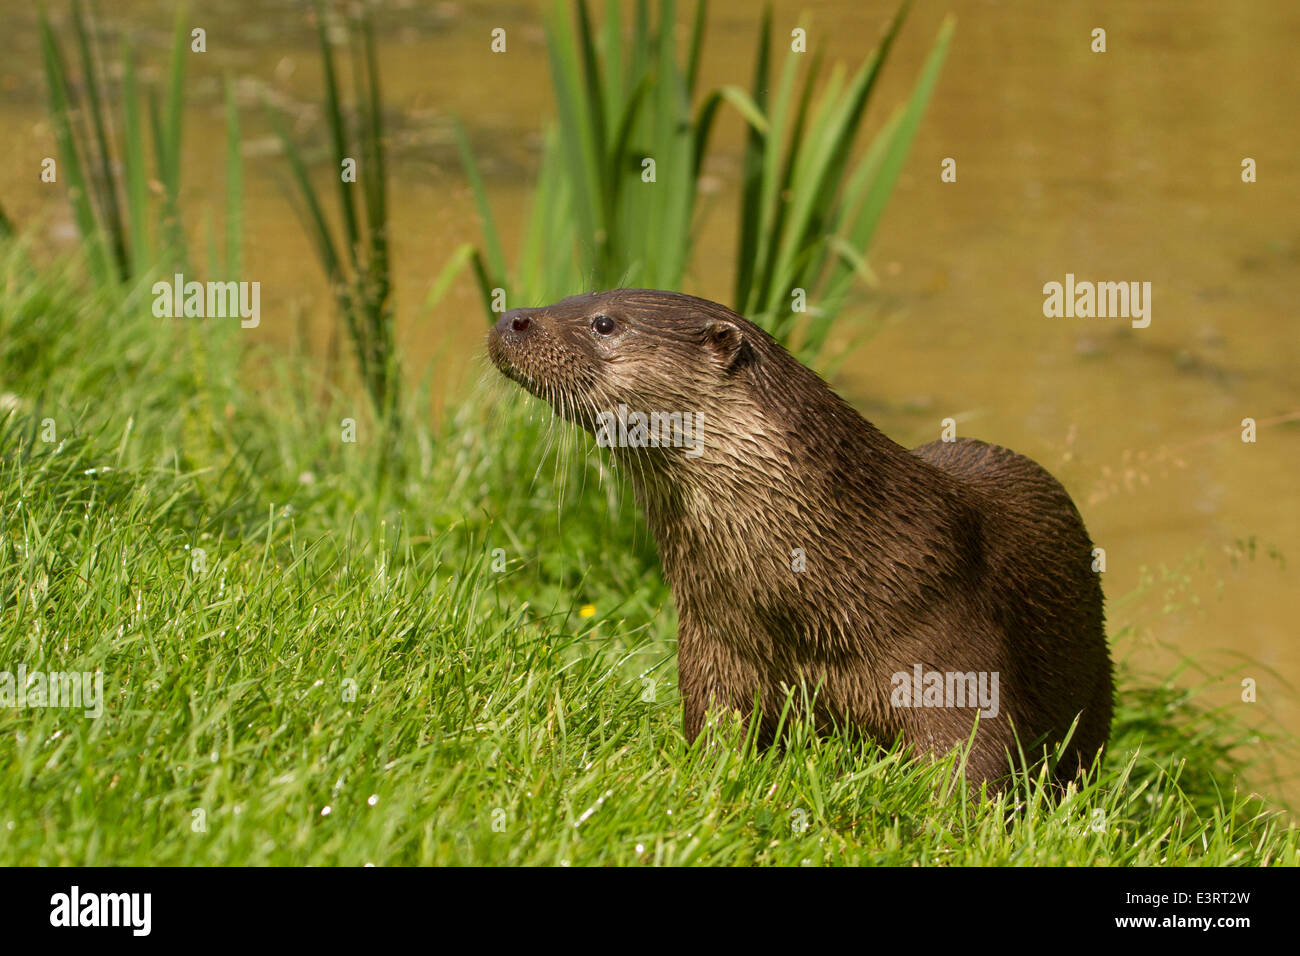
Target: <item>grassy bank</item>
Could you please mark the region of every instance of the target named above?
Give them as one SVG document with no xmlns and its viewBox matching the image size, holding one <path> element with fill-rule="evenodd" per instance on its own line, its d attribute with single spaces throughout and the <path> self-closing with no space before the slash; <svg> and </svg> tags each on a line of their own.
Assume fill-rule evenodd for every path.
<svg viewBox="0 0 1300 956">
<path fill-rule="evenodd" d="M 1098 781 L 1054 806 L 1028 788 L 995 805 L 947 786 L 947 767 L 865 755 L 800 733 L 786 752 L 743 755 L 685 746 L 675 688 L 672 605 L 638 515 L 584 444 L 549 428 L 541 411 L 484 395 L 460 396 L 436 435 L 412 395 L 395 460 L 381 470 L 365 400 L 322 385 L 297 358 L 242 355 L 237 322 L 154 319 L 146 281 L 125 296 L 85 286 L 79 262 L 37 270 L 17 243 L 0 244 L 0 670 L 103 671 L 105 707 L 97 720 L 68 709 L 0 707 L 0 864 L 827 863 L 1296 864 L 1297 834 L 1279 807 L 1248 795 L 1252 771 L 1230 755 L 1262 752 L 1243 727 L 1163 684 L 1122 671 L 1112 754 Z M 356 419 L 356 442 L 343 441 L 346 418 Z"/>
</svg>

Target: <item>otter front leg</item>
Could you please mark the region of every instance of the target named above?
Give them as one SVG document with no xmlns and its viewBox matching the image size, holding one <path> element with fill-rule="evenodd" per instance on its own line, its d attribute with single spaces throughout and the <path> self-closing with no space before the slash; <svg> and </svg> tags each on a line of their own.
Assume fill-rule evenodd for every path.
<svg viewBox="0 0 1300 956">
<path fill-rule="evenodd" d="M 683 704 L 683 730 L 688 743 L 693 742 L 706 727 L 711 708 L 715 716 L 731 713 L 746 720 L 752 712 L 755 695 L 761 692 L 762 682 L 757 669 L 734 650 L 716 639 L 710 639 L 694 621 L 683 616 L 678 627 L 678 668 L 679 690 Z"/>
<path fill-rule="evenodd" d="M 683 707 L 683 730 L 688 743 L 693 743 L 704 727 L 711 691 L 701 648 L 702 640 L 695 625 L 684 617 L 679 621 L 677 654 L 679 691 Z"/>
</svg>

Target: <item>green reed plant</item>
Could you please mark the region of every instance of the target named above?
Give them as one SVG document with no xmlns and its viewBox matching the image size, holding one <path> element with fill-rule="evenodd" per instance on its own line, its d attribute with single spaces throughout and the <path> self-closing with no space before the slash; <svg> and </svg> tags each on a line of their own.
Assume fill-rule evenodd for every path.
<svg viewBox="0 0 1300 956">
<path fill-rule="evenodd" d="M 458 128 L 458 145 L 483 223 L 484 249 L 469 256 L 490 313 L 493 288 L 505 289 L 507 301 L 540 301 L 572 292 L 578 285 L 679 287 L 689 258 L 701 162 L 721 97 L 712 94 L 693 112 L 708 3 L 699 3 L 688 34 L 685 60 L 676 52 L 676 2 L 663 0 L 653 14 L 648 0 L 637 2 L 626 40 L 622 3 L 609 0 L 601 28 L 594 27 L 586 0 L 571 5 L 556 1 L 546 21 L 548 57 L 558 119 L 546 133 L 534 205 L 514 272 L 509 270 L 480 175 L 464 131 Z"/>
<path fill-rule="evenodd" d="M 674 39 L 675 3 L 663 1 L 652 18 L 648 0 L 639 3 L 626 41 L 620 3 L 610 0 L 601 30 L 594 29 L 585 0 L 577 0 L 571 20 L 557 2 L 546 25 L 558 120 L 546 133 L 533 207 L 514 271 L 509 270 L 485 188 L 463 129 L 457 128 L 459 148 L 484 229 L 483 249 L 461 248 L 435 286 L 434 299 L 445 289 L 450 271 L 470 262 L 491 317 L 494 288 L 505 289 L 508 303 L 550 301 L 584 287 L 645 286 L 679 289 L 693 250 L 700 174 L 717 110 L 725 101 L 749 124 L 741 191 L 733 308 L 767 328 L 806 362 L 820 360 L 832 325 L 848 300 L 854 279 L 875 282 L 865 254 L 937 79 L 955 26 L 951 18 L 944 23 L 908 101 L 893 114 L 856 162 L 852 153 L 878 77 L 907 14 L 907 3 L 900 8 L 878 46 L 850 79 L 839 66 L 820 89 L 822 57 L 815 54 L 798 85 L 802 54 L 789 53 L 771 97 L 771 9 L 764 12 L 751 93 L 731 84 L 705 94 L 694 111 L 708 4 L 699 2 L 687 38 L 685 57 L 679 56 Z M 804 290 L 806 322 L 791 306 L 795 289 Z M 655 183 L 643 182 L 644 160 L 655 159 Z"/>
<path fill-rule="evenodd" d="M 955 25 L 952 18 L 945 19 L 907 103 L 895 111 L 856 161 L 852 158 L 855 142 L 882 69 L 909 10 L 903 3 L 877 46 L 849 80 L 841 66 L 834 68 L 824 88 L 814 98 L 823 60 L 815 53 L 796 97 L 796 82 L 803 55 L 788 53 L 772 97 L 770 7 L 763 18 L 751 95 L 734 87 L 727 91 L 732 101 L 747 104 L 742 111 L 750 126 L 745 150 L 733 307 L 767 329 L 805 362 L 817 362 L 825 347 L 828 333 L 847 301 L 855 278 L 872 285 L 876 282 L 865 255 L 940 73 Z M 792 308 L 795 290 L 802 290 L 807 313 Z"/>
<path fill-rule="evenodd" d="M 271 118 L 288 158 L 298 201 L 295 206 L 312 241 L 355 351 L 360 377 L 376 412 L 390 430 L 397 427 L 398 370 L 394 348 L 392 286 L 389 241 L 382 96 L 372 21 L 364 5 L 345 20 L 354 94 L 353 103 L 354 122 L 349 124 L 340 92 L 334 54 L 327 33 L 324 10 L 318 0 L 314 4 L 319 45 L 324 77 L 324 113 L 328 127 L 330 156 L 337 208 L 343 234 L 337 242 L 325 216 L 326 196 L 311 182 L 303 152 L 289 135 L 283 117 L 272 111 Z M 345 181 L 342 169 L 346 160 L 356 161 L 356 182 Z"/>
<path fill-rule="evenodd" d="M 79 76 L 70 70 L 59 38 L 43 10 L 39 16 L 42 56 L 49 97 L 49 111 L 58 147 L 60 176 L 66 184 L 76 226 L 89 252 L 88 262 L 97 279 L 123 282 L 146 275 L 155 265 L 184 269 L 188 262 L 187 243 L 179 204 L 184 93 L 189 40 L 187 6 L 177 8 L 170 64 L 161 105 L 155 88 L 141 96 L 131 45 L 123 38 L 120 51 L 122 81 L 120 90 L 109 85 L 96 46 L 96 32 L 80 0 L 71 0 L 70 25 Z M 242 183 L 238 119 L 231 86 L 226 87 L 227 138 L 225 216 L 226 229 L 225 262 L 211 256 L 213 274 L 237 275 L 241 259 Z M 116 133 L 112 103 L 120 100 L 120 135 Z M 158 198 L 151 198 L 151 183 L 159 183 Z"/>
</svg>

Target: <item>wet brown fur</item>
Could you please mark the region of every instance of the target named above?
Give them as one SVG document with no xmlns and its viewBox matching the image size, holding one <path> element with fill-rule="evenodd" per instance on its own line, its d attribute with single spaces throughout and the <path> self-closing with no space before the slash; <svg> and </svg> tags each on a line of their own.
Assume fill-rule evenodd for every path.
<svg viewBox="0 0 1300 956">
<path fill-rule="evenodd" d="M 489 353 L 502 372 L 551 403 L 563 417 L 593 431 L 597 414 L 625 403 L 631 410 L 703 413 L 702 456 L 690 459 L 681 448 L 613 448 L 649 523 L 679 612 L 678 667 L 687 738 L 700 734 L 711 702 L 749 714 L 759 698 L 761 743 L 771 743 L 787 687 L 816 689 L 814 712 L 819 727 L 845 723 L 887 746 L 900 736 L 918 750 L 945 751 L 970 737 L 975 709 L 892 706 L 891 675 L 913 671 L 999 672 L 1000 714 L 981 720 L 967 767 L 968 780 L 996 784 L 1019 749 L 1032 756 L 1061 741 L 1077 716 L 1079 724 L 1055 772 L 1065 780 L 1090 763 L 1108 738 L 1113 692 L 1099 578 L 1092 570 L 1092 545 L 1078 512 L 1063 487 L 1038 464 L 1009 450 L 972 439 L 930 443 L 909 451 L 887 438 L 758 327 L 714 302 L 658 290 L 618 290 L 572 297 L 550 306 L 506 313 L 489 338 Z M 602 336 L 591 327 L 598 314 L 615 322 L 615 332 Z M 806 554 L 806 571 L 792 571 L 792 549 Z"/>
</svg>

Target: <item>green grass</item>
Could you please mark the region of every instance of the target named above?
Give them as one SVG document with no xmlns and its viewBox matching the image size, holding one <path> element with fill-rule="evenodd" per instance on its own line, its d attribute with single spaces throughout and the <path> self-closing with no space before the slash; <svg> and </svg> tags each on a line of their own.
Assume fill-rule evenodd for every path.
<svg viewBox="0 0 1300 956">
<path fill-rule="evenodd" d="M 392 454 L 367 417 L 368 400 L 323 387 L 293 356 L 262 356 L 238 366 L 238 322 L 156 321 L 145 294 L 86 286 L 84 261 L 34 268 L 18 241 L 1 241 L 0 266 L 0 670 L 103 670 L 107 705 L 99 720 L 58 709 L 0 708 L 0 864 L 472 864 L 476 863 L 1297 864 L 1297 833 L 1280 806 L 1249 794 L 1261 771 L 1232 756 L 1265 752 L 1229 713 L 1204 710 L 1189 693 L 1122 669 L 1112 755 L 1097 781 L 1055 806 L 1028 784 L 997 804 L 948 786 L 947 766 L 863 753 L 795 726 L 786 751 L 755 754 L 685 745 L 675 687 L 673 607 L 639 517 L 585 445 L 510 392 L 460 395 L 436 433 L 414 411 L 428 396 L 413 388 L 390 482 L 375 483 L 374 455 Z M 358 442 L 339 441 L 342 418 L 357 418 Z M 45 418 L 55 420 L 56 441 L 42 441 Z M 506 571 L 493 571 L 494 548 L 504 549 Z M 195 570 L 195 548 L 205 550 L 207 571 Z"/>
</svg>

